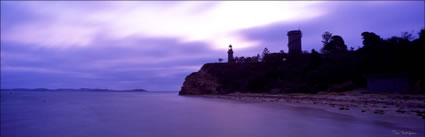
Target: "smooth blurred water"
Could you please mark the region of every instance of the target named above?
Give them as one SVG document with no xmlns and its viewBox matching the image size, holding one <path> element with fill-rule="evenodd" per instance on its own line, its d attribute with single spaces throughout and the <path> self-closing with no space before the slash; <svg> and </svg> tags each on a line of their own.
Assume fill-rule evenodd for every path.
<svg viewBox="0 0 425 137">
<path fill-rule="evenodd" d="M 189 97 L 179 96 L 175 93 L 110 92 L 1 92 L 1 137 L 343 137 L 372 137 L 409 136 L 393 134 L 392 130 L 405 130 L 414 131 L 417 135 L 423 137 L 424 127 L 417 123 L 424 120 L 419 120 L 415 123 L 388 123 L 371 119 L 364 119 L 346 115 L 334 113 L 323 110 L 304 107 L 293 107 L 282 105 L 262 103 L 254 103 L 197 97 Z"/>
</svg>

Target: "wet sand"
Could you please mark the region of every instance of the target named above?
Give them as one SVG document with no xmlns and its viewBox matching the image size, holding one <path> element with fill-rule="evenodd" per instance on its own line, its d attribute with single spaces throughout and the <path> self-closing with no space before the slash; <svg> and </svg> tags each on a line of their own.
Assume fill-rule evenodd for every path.
<svg viewBox="0 0 425 137">
<path fill-rule="evenodd" d="M 335 113 L 328 118 L 350 121 L 354 118 L 358 121 L 362 121 L 372 123 L 378 126 L 385 127 L 391 129 L 392 134 L 396 136 L 420 136 L 425 134 L 425 95 L 403 94 L 392 94 L 362 93 L 362 90 L 358 90 L 349 92 L 335 93 L 303 94 L 302 93 L 286 94 L 269 94 L 239 93 L 235 93 L 223 95 L 203 95 L 201 97 L 226 99 L 261 104 L 260 103 L 277 105 L 277 108 L 285 109 L 292 108 L 305 113 L 301 115 L 321 115 L 322 113 L 313 112 L 311 113 L 305 112 L 309 110 L 315 110 L 333 113 Z M 339 115 L 344 115 L 350 118 L 336 117 Z"/>
<path fill-rule="evenodd" d="M 351 91 L 338 93 L 333 92 L 329 93 L 309 94 L 298 93 L 288 94 L 272 94 L 240 93 L 234 93 L 222 95 L 202 95 L 203 97 L 218 98 L 250 102 L 273 103 L 285 105 L 306 107 L 319 108 L 334 112 L 348 114 L 357 114 L 370 116 L 370 114 L 377 115 L 386 115 L 404 118 L 408 117 L 412 118 L 425 120 L 425 94 L 405 94 L 361 93 L 364 91 Z"/>
</svg>

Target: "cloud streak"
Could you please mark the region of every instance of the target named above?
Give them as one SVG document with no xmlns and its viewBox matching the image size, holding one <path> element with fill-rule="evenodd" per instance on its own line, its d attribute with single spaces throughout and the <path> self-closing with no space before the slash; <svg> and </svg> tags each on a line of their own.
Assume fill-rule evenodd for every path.
<svg viewBox="0 0 425 137">
<path fill-rule="evenodd" d="M 232 32 L 243 29 L 278 22 L 290 22 L 309 19 L 321 16 L 325 12 L 316 5 L 320 2 L 207 2 L 190 2 L 184 1 L 174 5 L 165 6 L 161 6 L 155 2 L 83 2 L 32 2 L 26 5 L 28 12 L 45 19 L 35 22 L 28 22 L 14 25 L 9 27 L 4 31 L 5 35 L 4 40 L 18 43 L 52 47 L 88 46 L 93 45 L 93 41 L 100 35 L 109 39 L 119 39 L 136 36 L 145 37 L 172 37 L 177 38 L 182 42 L 205 41 L 210 48 L 222 48 L 222 45 L 231 42 L 239 43 L 241 47 L 247 47 L 256 45 L 256 42 L 245 39 L 237 34 L 232 34 Z M 80 7 L 83 4 L 87 6 Z"/>
</svg>

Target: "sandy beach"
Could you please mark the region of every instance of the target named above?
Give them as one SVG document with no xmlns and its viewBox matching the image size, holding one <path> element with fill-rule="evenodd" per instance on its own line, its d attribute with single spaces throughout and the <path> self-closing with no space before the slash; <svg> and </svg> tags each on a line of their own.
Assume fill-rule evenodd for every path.
<svg viewBox="0 0 425 137">
<path fill-rule="evenodd" d="M 216 98 L 233 100 L 254 103 L 266 103 L 275 105 L 277 109 L 283 109 L 292 108 L 298 111 L 307 112 L 302 115 L 320 115 L 317 113 L 313 113 L 309 114 L 308 111 L 316 110 L 335 114 L 332 118 L 351 121 L 350 120 L 355 119 L 359 121 L 368 121 L 383 127 L 390 128 L 393 135 L 400 136 L 420 136 L 424 134 L 425 110 L 425 95 L 412 94 L 364 93 L 364 90 L 356 90 L 347 92 L 333 93 L 326 92 L 317 94 L 305 94 L 301 93 L 287 94 L 264 94 L 242 93 L 235 93 L 223 95 L 202 95 L 203 97 L 212 98 Z M 340 117 L 333 117 L 339 115 L 350 117 L 348 120 Z"/>
<path fill-rule="evenodd" d="M 316 108 L 324 109 L 333 112 L 359 116 L 383 116 L 387 117 L 421 119 L 425 120 L 425 94 L 416 94 L 376 93 L 365 93 L 364 90 L 354 90 L 356 91 L 341 92 L 337 93 L 333 92 L 326 92 L 315 94 L 305 94 L 301 93 L 285 94 L 266 94 L 244 93 L 234 93 L 222 95 L 202 95 L 203 97 L 218 98 L 250 102 L 263 103 L 270 103 L 293 106 Z"/>
</svg>

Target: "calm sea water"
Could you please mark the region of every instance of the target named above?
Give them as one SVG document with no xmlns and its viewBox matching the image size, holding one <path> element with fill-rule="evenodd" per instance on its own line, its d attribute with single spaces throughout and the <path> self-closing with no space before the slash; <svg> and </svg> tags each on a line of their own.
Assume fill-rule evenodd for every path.
<svg viewBox="0 0 425 137">
<path fill-rule="evenodd" d="M 416 125 L 424 120 L 419 120 L 412 124 L 406 123 L 390 123 L 372 119 L 358 118 L 352 116 L 329 112 L 325 110 L 263 103 L 251 103 L 236 101 L 195 97 L 183 97 L 173 93 L 99 92 L 1 92 L 1 137 L 343 137 L 372 137 L 409 136 L 407 135 L 396 135 L 391 131 L 396 130 L 400 131 L 405 130 L 415 132 L 417 136 L 423 137 L 424 127 Z"/>
</svg>

